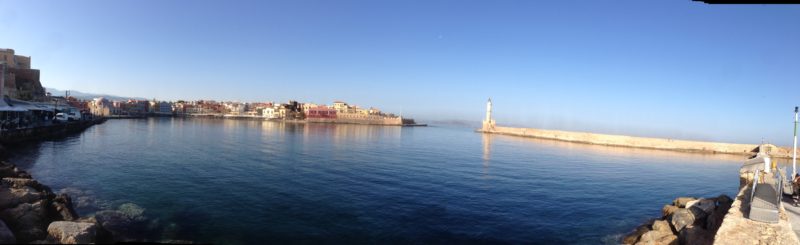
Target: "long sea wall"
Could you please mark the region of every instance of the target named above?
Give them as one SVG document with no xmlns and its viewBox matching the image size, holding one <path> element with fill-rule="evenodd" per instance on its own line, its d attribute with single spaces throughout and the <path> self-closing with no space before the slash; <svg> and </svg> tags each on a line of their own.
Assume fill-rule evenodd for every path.
<svg viewBox="0 0 800 245">
<path fill-rule="evenodd" d="M 65 122 L 43 126 L 6 130 L 0 131 L 0 144 L 12 144 L 27 141 L 32 141 L 45 139 L 80 132 L 93 125 L 105 122 L 105 119 L 94 119 L 96 120 L 76 121 Z"/>
<path fill-rule="evenodd" d="M 355 124 L 378 125 L 385 125 L 400 126 L 404 125 L 403 120 L 398 117 L 394 118 L 373 116 L 374 117 L 350 117 L 328 118 L 307 118 L 306 121 L 316 123 L 334 123 Z"/>
<path fill-rule="evenodd" d="M 759 145 L 753 144 L 740 144 L 696 141 L 656 138 L 641 137 L 577 132 L 554 130 L 548 130 L 529 128 L 521 128 L 492 126 L 483 128 L 478 130 L 478 132 L 508 135 L 546 139 L 570 142 L 612 146 L 676 151 L 687 152 L 716 153 L 746 155 L 752 154 L 758 149 Z M 792 153 L 786 148 L 772 147 L 771 157 L 790 158 Z"/>
</svg>

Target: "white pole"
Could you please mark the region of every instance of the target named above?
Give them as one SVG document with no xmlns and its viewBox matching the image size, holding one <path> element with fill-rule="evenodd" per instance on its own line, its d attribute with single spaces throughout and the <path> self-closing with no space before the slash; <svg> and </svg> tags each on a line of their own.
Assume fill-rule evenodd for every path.
<svg viewBox="0 0 800 245">
<path fill-rule="evenodd" d="M 764 155 L 762 161 L 763 159 L 764 165 L 764 172 L 767 173 L 771 173 L 771 159 L 768 155 Z"/>
<path fill-rule="evenodd" d="M 796 105 L 795 110 L 794 130 L 793 155 L 792 161 L 793 165 L 793 172 L 792 179 L 797 173 L 796 159 L 797 157 L 797 133 L 798 113 L 798 108 Z"/>
</svg>

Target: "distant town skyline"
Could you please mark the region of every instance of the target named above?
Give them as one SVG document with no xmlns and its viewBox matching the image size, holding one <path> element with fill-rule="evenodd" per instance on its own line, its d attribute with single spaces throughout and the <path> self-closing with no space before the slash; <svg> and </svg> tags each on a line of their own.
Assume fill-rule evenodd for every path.
<svg viewBox="0 0 800 245">
<path fill-rule="evenodd" d="M 18 54 L 32 57 L 32 68 L 41 70 L 41 81 L 45 87 L 124 96 L 177 100 L 286 101 L 291 99 L 322 104 L 340 100 L 412 116 L 419 121 L 462 120 L 481 122 L 487 97 L 493 98 L 496 123 L 554 129 L 757 144 L 762 140 L 782 145 L 791 145 L 792 109 L 800 100 L 800 5 L 711 5 L 689 1 L 625 1 L 603 2 L 567 1 L 534 2 L 522 1 L 426 1 L 422 2 L 326 1 L 83 1 L 76 2 L 0 0 L 0 48 L 13 48 Z"/>
</svg>

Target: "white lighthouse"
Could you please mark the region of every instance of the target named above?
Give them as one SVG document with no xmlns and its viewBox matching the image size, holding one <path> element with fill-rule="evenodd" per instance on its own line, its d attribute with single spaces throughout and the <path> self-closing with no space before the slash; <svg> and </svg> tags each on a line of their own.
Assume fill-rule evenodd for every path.
<svg viewBox="0 0 800 245">
<path fill-rule="evenodd" d="M 491 98 L 489 98 L 487 104 L 486 113 L 486 117 L 483 123 L 482 127 L 482 131 L 489 131 L 493 130 L 495 125 L 495 121 L 492 118 L 492 103 Z"/>
</svg>

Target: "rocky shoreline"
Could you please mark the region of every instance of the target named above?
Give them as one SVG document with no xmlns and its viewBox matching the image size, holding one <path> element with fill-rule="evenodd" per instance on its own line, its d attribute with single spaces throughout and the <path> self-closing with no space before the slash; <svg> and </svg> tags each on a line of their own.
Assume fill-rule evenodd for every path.
<svg viewBox="0 0 800 245">
<path fill-rule="evenodd" d="M 47 186 L 40 183 L 25 171 L 12 164 L 2 161 L 0 165 L 0 177 L 2 181 L 0 185 L 0 243 L 108 243 L 113 242 L 108 231 L 98 224 L 96 220 L 79 218 L 74 209 L 71 198 L 65 194 L 56 194 Z"/>
<path fill-rule="evenodd" d="M 124 203 L 114 209 L 107 205 L 99 205 L 89 191 L 83 191 L 72 188 L 65 188 L 56 192 L 46 185 L 42 184 L 27 172 L 14 164 L 6 161 L 11 152 L 0 144 L 0 205 L 0 244 L 26 243 L 33 244 L 77 244 L 131 242 L 151 242 L 188 244 L 193 242 L 182 240 L 165 240 L 161 237 L 155 237 L 154 234 L 160 234 L 160 230 L 171 231 L 174 227 L 162 227 L 157 221 L 144 217 L 145 209 L 133 203 Z M 85 217 L 80 217 L 76 209 L 91 213 L 85 210 L 95 211 Z"/>
<path fill-rule="evenodd" d="M 645 223 L 639 226 L 632 232 L 623 237 L 620 243 L 633 245 L 638 244 L 697 244 L 702 245 L 714 243 L 714 238 L 717 231 L 720 227 L 725 216 L 731 207 L 733 201 L 728 195 L 721 195 L 717 197 L 707 198 L 681 197 L 677 198 L 670 204 L 665 205 L 662 209 L 662 216 L 657 219 L 652 219 Z"/>
</svg>

